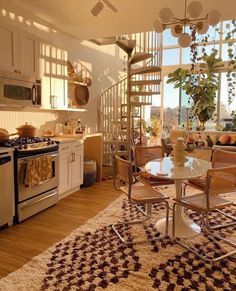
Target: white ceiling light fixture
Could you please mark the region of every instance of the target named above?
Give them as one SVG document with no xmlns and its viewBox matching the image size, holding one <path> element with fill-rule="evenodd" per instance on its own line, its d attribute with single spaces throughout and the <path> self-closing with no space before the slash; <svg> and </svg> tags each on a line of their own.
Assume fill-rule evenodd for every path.
<svg viewBox="0 0 236 291">
<path fill-rule="evenodd" d="M 204 34 L 209 30 L 209 25 L 214 26 L 220 22 L 221 16 L 219 11 L 215 10 L 210 11 L 206 17 L 200 18 L 203 10 L 202 4 L 198 1 L 191 1 L 187 6 L 187 0 L 185 0 L 184 12 L 184 18 L 180 19 L 173 16 L 173 13 L 170 8 L 162 8 L 159 13 L 159 18 L 154 22 L 153 27 L 156 32 L 161 33 L 165 28 L 170 27 L 171 29 L 171 33 L 174 37 L 178 37 L 178 42 L 181 47 L 187 47 L 191 45 L 191 38 L 190 34 L 185 32 L 187 26 L 195 26 L 196 30 L 199 34 Z"/>
<path fill-rule="evenodd" d="M 99 0 L 99 2 L 97 2 L 91 10 L 92 15 L 96 17 L 100 14 L 104 7 L 104 2 L 114 13 L 115 11 L 115 13 L 119 11 L 107 0 Z"/>
</svg>

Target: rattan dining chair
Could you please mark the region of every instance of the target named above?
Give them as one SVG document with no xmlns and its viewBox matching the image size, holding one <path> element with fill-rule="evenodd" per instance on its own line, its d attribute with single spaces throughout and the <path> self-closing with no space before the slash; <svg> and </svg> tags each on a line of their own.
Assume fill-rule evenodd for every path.
<svg viewBox="0 0 236 291">
<path fill-rule="evenodd" d="M 224 167 L 231 166 L 236 164 L 236 152 L 229 151 L 217 149 L 213 152 L 212 159 L 212 168 L 219 168 Z M 199 178 L 189 179 L 189 180 L 185 182 L 183 189 L 183 196 L 185 196 L 186 189 L 187 185 L 195 188 L 203 192 L 205 188 L 207 183 L 206 176 L 203 176 Z M 228 223 L 222 224 L 218 224 L 209 228 L 213 229 L 217 229 L 226 227 L 231 226 L 236 224 L 236 217 L 229 214 L 222 210 L 218 209 L 216 211 L 232 220 L 233 221 Z M 235 205 L 234 201 L 232 205 Z"/>
<path fill-rule="evenodd" d="M 130 241 L 125 239 L 117 228 L 127 225 L 131 225 L 142 224 L 151 219 L 152 211 L 152 204 L 157 204 L 163 203 L 166 207 L 166 222 L 165 233 L 164 238 L 168 233 L 169 209 L 168 199 L 169 197 L 147 185 L 137 186 L 136 185 L 133 177 L 132 164 L 131 162 L 123 159 L 115 155 L 114 160 L 114 178 L 113 182 L 114 188 L 120 190 L 127 195 L 129 202 L 134 205 L 144 205 L 147 210 L 147 214 L 145 218 L 141 220 L 127 221 L 122 222 L 118 223 L 112 225 L 112 228 L 123 243 L 128 244 L 142 243 L 146 241 L 153 241 L 158 240 L 163 238 L 163 236 L 157 237 L 151 238 L 153 239 Z M 127 185 L 122 185 L 124 181 Z"/>
<path fill-rule="evenodd" d="M 225 167 L 210 169 L 207 171 L 206 180 L 206 184 L 205 191 L 201 193 L 187 196 L 181 198 L 180 200 L 174 199 L 173 210 L 173 224 L 172 233 L 173 237 L 176 242 L 202 259 L 208 261 L 217 261 L 232 255 L 236 254 L 236 244 L 223 237 L 211 232 L 209 221 L 209 213 L 214 210 L 219 209 L 232 205 L 232 201 L 230 201 L 218 195 L 221 194 L 235 192 L 236 190 L 236 166 L 228 166 L 230 167 Z M 200 254 L 199 249 L 190 246 L 185 243 L 179 238 L 175 238 L 175 213 L 176 205 L 180 205 L 185 208 L 190 209 L 202 215 L 202 230 L 205 235 L 215 238 L 233 247 L 234 250 L 223 255 L 211 259 L 206 254 L 205 256 Z"/>
<path fill-rule="evenodd" d="M 135 146 L 133 150 L 134 150 L 134 161 L 136 177 L 139 177 L 141 181 L 152 186 L 157 186 L 174 184 L 174 181 L 169 179 L 161 178 L 146 172 L 143 168 L 149 162 L 156 159 L 163 158 L 164 156 L 164 151 L 162 147 L 163 146 Z M 137 171 L 138 167 L 141 171 L 139 172 Z"/>
</svg>

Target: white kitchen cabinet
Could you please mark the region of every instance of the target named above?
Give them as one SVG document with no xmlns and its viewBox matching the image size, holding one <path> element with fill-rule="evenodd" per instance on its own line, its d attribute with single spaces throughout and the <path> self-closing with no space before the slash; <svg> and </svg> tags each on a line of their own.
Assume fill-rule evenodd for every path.
<svg viewBox="0 0 236 291">
<path fill-rule="evenodd" d="M 16 27 L 0 22 L 0 69 L 7 71 L 20 73 L 26 75 L 35 76 L 37 79 L 39 76 L 39 42 L 38 38 L 34 35 L 16 28 Z"/>
<path fill-rule="evenodd" d="M 38 38 L 31 34 L 27 32 L 23 31 L 19 31 L 18 34 L 18 59 L 19 61 L 18 65 L 19 69 L 23 74 L 33 76 L 37 78 L 39 78 L 39 42 Z"/>
<path fill-rule="evenodd" d="M 67 192 L 71 187 L 71 164 L 70 166 L 71 153 L 61 153 L 59 156 L 59 194 L 62 193 Z"/>
<path fill-rule="evenodd" d="M 59 147 L 59 198 L 66 196 L 65 193 L 70 194 L 74 189 L 78 190 L 80 186 L 83 182 L 83 155 L 84 157 L 83 148 L 83 141 L 76 141 L 74 142 L 62 143 Z"/>
<path fill-rule="evenodd" d="M 13 153 L 8 153 L 1 151 L 0 152 L 0 183 L 1 187 L 0 192 L 0 226 L 7 225 L 5 224 L 12 225 L 13 221 L 13 216 L 15 215 L 14 182 L 13 158 Z"/>
<path fill-rule="evenodd" d="M 83 182 L 83 161 L 84 157 L 83 150 L 83 144 L 77 143 L 76 143 L 72 145 L 72 158 L 73 162 L 71 164 L 71 184 L 72 188 L 76 187 L 82 184 Z"/>
<path fill-rule="evenodd" d="M 2 70 L 11 71 L 15 71 L 17 68 L 18 63 L 17 50 L 17 29 L 14 27 L 0 22 L 0 67 Z"/>
</svg>

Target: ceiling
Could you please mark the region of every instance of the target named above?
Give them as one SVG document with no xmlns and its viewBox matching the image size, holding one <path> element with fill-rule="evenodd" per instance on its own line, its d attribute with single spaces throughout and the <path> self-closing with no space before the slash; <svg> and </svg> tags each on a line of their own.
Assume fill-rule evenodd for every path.
<svg viewBox="0 0 236 291">
<path fill-rule="evenodd" d="M 109 0 L 118 10 L 116 14 L 106 6 L 102 12 L 96 18 L 91 14 L 90 10 L 99 0 L 11 0 L 17 5 L 29 11 L 38 17 L 51 24 L 58 29 L 71 35 L 79 39 L 86 39 L 110 36 L 150 30 L 152 29 L 153 21 L 157 18 L 159 10 L 163 7 L 170 7 L 176 17 L 183 18 L 184 10 L 184 0 Z M 236 4 L 236 0 L 200 0 L 204 8 L 204 12 L 202 16 L 206 15 L 208 11 L 215 9 L 220 10 L 223 19 L 231 19 L 235 18 Z"/>
</svg>

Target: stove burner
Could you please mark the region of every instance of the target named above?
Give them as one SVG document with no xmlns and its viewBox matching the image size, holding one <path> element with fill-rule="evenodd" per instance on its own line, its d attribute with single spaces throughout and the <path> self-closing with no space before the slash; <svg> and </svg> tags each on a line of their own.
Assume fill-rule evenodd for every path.
<svg viewBox="0 0 236 291">
<path fill-rule="evenodd" d="M 8 139 L 10 140 L 0 142 L 0 145 L 6 147 L 12 147 L 27 148 L 27 145 L 32 144 L 45 142 L 46 143 L 49 145 L 50 145 L 54 144 L 54 140 L 53 142 L 50 138 L 30 137 L 21 137 L 23 138 L 18 138 Z"/>
</svg>

